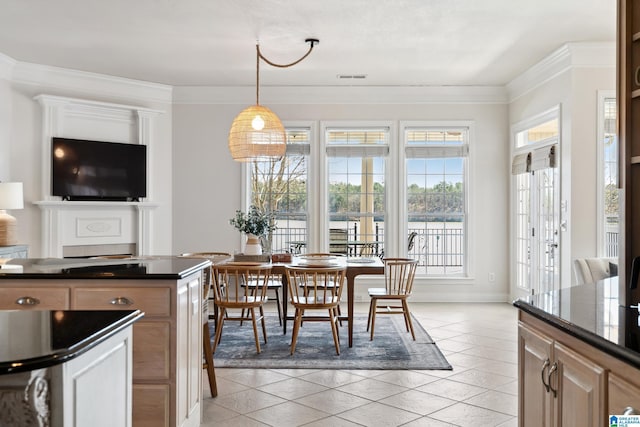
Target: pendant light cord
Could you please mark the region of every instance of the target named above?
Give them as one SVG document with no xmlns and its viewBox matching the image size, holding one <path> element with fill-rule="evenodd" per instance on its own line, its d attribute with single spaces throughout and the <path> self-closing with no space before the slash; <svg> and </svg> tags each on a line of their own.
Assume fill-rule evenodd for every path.
<svg viewBox="0 0 640 427">
<path fill-rule="evenodd" d="M 318 39 L 309 38 L 304 41 L 310 44 L 309 49 L 302 57 L 295 61 L 287 64 L 280 64 L 272 62 L 268 59 L 261 53 L 259 43 L 255 45 L 257 54 L 256 59 L 256 105 L 259 105 L 259 89 L 260 85 L 259 70 L 260 59 L 264 60 L 268 64 L 275 67 L 282 68 L 287 68 L 293 66 L 297 64 L 303 60 L 310 54 L 313 49 L 315 45 L 319 43 Z"/>
</svg>

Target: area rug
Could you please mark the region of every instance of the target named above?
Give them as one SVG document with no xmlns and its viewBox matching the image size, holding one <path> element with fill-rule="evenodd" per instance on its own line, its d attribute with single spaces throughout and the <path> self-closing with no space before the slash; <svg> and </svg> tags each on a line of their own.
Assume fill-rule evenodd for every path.
<svg viewBox="0 0 640 427">
<path fill-rule="evenodd" d="M 286 335 L 283 335 L 281 327 L 276 316 L 267 316 L 267 344 L 263 341 L 260 327 L 261 353 L 257 355 L 251 322 L 225 322 L 220 343 L 214 355 L 214 363 L 216 367 L 237 368 L 260 368 L 281 369 L 302 368 L 327 369 L 452 370 L 451 366 L 428 334 L 415 318 L 412 319 L 416 337 L 416 342 L 406 330 L 402 316 L 377 316 L 374 340 L 369 341 L 369 334 L 366 330 L 367 317 L 363 315 L 354 317 L 353 347 L 349 348 L 346 322 L 339 328 L 341 348 L 341 355 L 336 355 L 330 324 L 326 322 L 305 322 L 300 331 L 294 355 L 290 355 L 291 330 L 294 322 L 289 321 Z M 210 328 L 213 336 L 213 321 Z"/>
</svg>

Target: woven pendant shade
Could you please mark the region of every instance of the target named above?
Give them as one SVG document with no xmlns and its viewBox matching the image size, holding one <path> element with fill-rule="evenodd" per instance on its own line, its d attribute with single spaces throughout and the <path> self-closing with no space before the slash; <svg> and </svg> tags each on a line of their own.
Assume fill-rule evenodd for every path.
<svg viewBox="0 0 640 427">
<path fill-rule="evenodd" d="M 284 156 L 286 148 L 286 136 L 284 127 L 277 115 L 268 108 L 258 105 L 253 105 L 240 112 L 233 121 L 229 133 L 229 149 L 234 160 L 242 162 L 256 161 L 263 161 L 271 158 Z"/>
<path fill-rule="evenodd" d="M 228 144 L 230 152 L 234 160 L 242 162 L 259 161 L 267 161 L 271 159 L 283 157 L 286 152 L 286 136 L 284 127 L 277 115 L 268 108 L 261 106 L 259 94 L 260 84 L 260 59 L 272 66 L 282 68 L 290 67 L 300 62 L 310 54 L 315 44 L 319 43 L 318 39 L 309 38 L 304 41 L 311 44 L 306 54 L 294 62 L 287 64 L 277 64 L 267 59 L 261 54 L 259 44 L 256 47 L 256 104 L 245 109 L 233 120 L 229 133 Z"/>
</svg>

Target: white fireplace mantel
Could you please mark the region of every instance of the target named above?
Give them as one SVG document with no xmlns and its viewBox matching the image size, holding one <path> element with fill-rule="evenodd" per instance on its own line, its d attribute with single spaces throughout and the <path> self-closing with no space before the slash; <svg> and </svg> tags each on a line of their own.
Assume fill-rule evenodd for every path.
<svg viewBox="0 0 640 427">
<path fill-rule="evenodd" d="M 158 205 L 153 203 L 145 202 L 110 202 L 88 201 L 38 201 L 33 203 L 42 210 L 42 249 L 44 257 L 65 257 L 65 248 L 81 246 L 97 246 L 101 245 L 105 247 L 123 245 L 130 245 L 136 249 L 132 255 L 151 255 L 153 251 L 151 213 Z M 100 255 L 112 255 L 107 251 L 103 251 Z"/>
</svg>

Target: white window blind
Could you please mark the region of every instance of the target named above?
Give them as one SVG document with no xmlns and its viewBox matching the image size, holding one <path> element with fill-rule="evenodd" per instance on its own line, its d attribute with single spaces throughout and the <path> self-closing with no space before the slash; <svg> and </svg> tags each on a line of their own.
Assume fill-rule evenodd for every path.
<svg viewBox="0 0 640 427">
<path fill-rule="evenodd" d="M 531 169 L 532 171 L 544 169 L 549 168 L 553 168 L 557 167 L 556 156 L 557 145 L 555 144 L 549 146 L 540 148 L 535 150 L 531 153 Z"/>
<path fill-rule="evenodd" d="M 357 157 L 386 157 L 389 153 L 389 128 L 383 128 L 361 129 L 327 129 L 326 140 L 326 152 L 328 157 L 344 157 L 348 158 Z"/>
<path fill-rule="evenodd" d="M 514 156 L 512 163 L 512 174 L 515 175 L 531 172 L 531 153 L 527 152 L 528 153 L 522 153 Z"/>
</svg>

